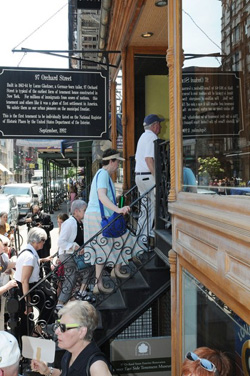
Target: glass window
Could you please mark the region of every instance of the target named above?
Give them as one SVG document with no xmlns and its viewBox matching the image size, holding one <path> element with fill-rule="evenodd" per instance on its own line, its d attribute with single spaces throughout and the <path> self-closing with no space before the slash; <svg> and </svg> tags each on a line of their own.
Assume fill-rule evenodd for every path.
<svg viewBox="0 0 250 376">
<path fill-rule="evenodd" d="M 6 194 L 12 194 L 16 196 L 20 196 L 31 195 L 30 189 L 26 187 L 20 187 L 4 186 L 2 190 L 3 193 Z"/>
<path fill-rule="evenodd" d="M 249 87 L 250 81 L 249 60 L 250 37 L 246 38 L 245 32 L 247 21 L 246 16 L 250 11 L 250 2 L 239 1 L 231 3 L 230 7 L 226 1 L 210 0 L 203 0 L 200 8 L 200 0 L 182 0 L 183 8 L 182 12 L 183 20 L 183 48 L 185 58 L 182 75 L 183 133 L 183 163 L 189 174 L 183 174 L 183 190 L 215 195 L 241 195 L 250 196 L 250 118 L 249 114 L 250 92 Z M 196 185 L 196 189 L 192 189 L 193 185 Z"/>
<path fill-rule="evenodd" d="M 246 376 L 250 374 L 250 326 L 239 317 L 211 291 L 185 270 L 183 270 L 183 342 L 183 352 L 184 356 L 188 351 L 193 351 L 198 347 L 205 346 L 225 352 L 231 359 L 233 370 L 232 374 L 236 376 Z"/>
</svg>

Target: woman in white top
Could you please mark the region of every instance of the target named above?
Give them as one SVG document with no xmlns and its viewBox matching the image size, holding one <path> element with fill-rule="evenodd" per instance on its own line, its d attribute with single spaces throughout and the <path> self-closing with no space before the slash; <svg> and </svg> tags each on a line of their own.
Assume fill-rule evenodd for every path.
<svg viewBox="0 0 250 376">
<path fill-rule="evenodd" d="M 14 277 L 18 284 L 20 297 L 27 295 L 19 301 L 20 306 L 19 313 L 21 321 L 20 324 L 20 335 L 27 335 L 32 328 L 33 311 L 32 296 L 38 292 L 34 290 L 28 295 L 29 290 L 38 282 L 40 278 L 39 274 L 40 270 L 40 262 L 45 262 L 50 260 L 50 256 L 44 259 L 39 259 L 38 251 L 42 249 L 47 237 L 47 235 L 44 229 L 37 227 L 33 227 L 28 233 L 27 240 L 27 244 L 19 254 L 16 263 L 16 270 Z M 40 295 L 36 302 L 36 306 L 40 311 L 39 319 L 47 319 L 49 312 L 47 304 L 45 305 L 44 299 Z"/>
</svg>

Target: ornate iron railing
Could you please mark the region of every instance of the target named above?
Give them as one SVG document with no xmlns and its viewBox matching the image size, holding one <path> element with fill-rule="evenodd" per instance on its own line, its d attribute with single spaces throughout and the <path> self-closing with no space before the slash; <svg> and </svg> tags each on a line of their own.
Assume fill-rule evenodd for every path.
<svg viewBox="0 0 250 376">
<path fill-rule="evenodd" d="M 131 210 L 126 219 L 127 227 L 127 231 L 123 236 L 116 238 L 107 238 L 102 235 L 102 229 L 97 233 L 82 246 L 78 251 L 68 255 L 66 259 L 60 264 L 52 265 L 51 271 L 46 275 L 34 286 L 30 290 L 27 295 L 17 296 L 17 290 L 13 288 L 8 297 L 7 309 L 10 317 L 8 324 L 11 330 L 16 337 L 20 337 L 21 330 L 20 329 L 20 305 L 24 305 L 26 310 L 31 312 L 26 316 L 27 322 L 27 331 L 26 335 L 31 335 L 35 334 L 42 337 L 48 333 L 48 324 L 52 324 L 56 317 L 56 307 L 59 290 L 69 293 L 69 299 L 79 298 L 78 293 L 81 290 L 87 292 L 83 300 L 88 300 L 93 303 L 97 307 L 124 284 L 128 278 L 123 278 L 125 273 L 127 277 L 131 277 L 137 273 L 155 255 L 149 244 L 149 239 L 148 226 L 144 226 L 144 222 L 139 225 L 141 218 L 142 211 L 148 213 L 148 194 L 156 187 L 154 186 L 143 195 L 134 199 L 138 194 L 135 186 L 125 194 L 126 204 L 130 206 Z M 95 265 L 102 265 L 102 269 L 101 276 L 106 293 L 93 294 L 93 289 L 97 282 L 95 274 Z M 72 262 L 72 258 L 83 251 L 84 250 L 82 257 L 86 266 L 83 270 L 78 270 L 76 264 Z M 120 272 L 118 277 L 113 271 L 117 264 L 121 265 Z M 116 254 L 115 259 L 110 260 L 110 254 Z M 29 295 L 29 302 L 27 307 L 26 301 Z M 147 223 L 147 216 L 143 219 Z M 108 226 L 112 226 L 111 222 Z M 74 274 L 73 283 L 72 278 Z"/>
<path fill-rule="evenodd" d="M 170 189 L 170 150 L 169 141 L 159 139 L 155 141 L 155 168 L 156 174 L 155 178 L 156 182 L 156 200 L 155 223 L 155 230 L 169 229 L 171 226 L 171 218 L 170 214 L 168 210 L 168 197 Z"/>
</svg>

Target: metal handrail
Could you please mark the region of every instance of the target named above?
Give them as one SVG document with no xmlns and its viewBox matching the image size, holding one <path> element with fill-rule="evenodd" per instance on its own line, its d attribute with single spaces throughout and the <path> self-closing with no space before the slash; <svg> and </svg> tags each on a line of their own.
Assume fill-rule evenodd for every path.
<svg viewBox="0 0 250 376">
<path fill-rule="evenodd" d="M 137 198 L 129 205 L 131 209 L 131 215 L 128 215 L 128 228 L 131 230 L 125 234 L 122 238 L 117 238 L 111 241 L 111 252 L 114 249 L 119 251 L 119 255 L 117 258 L 116 262 L 120 264 L 120 259 L 134 260 L 136 264 L 129 261 L 122 267 L 123 270 L 129 272 L 131 277 L 139 271 L 150 259 L 154 254 L 149 252 L 149 245 L 145 240 L 149 235 L 140 233 L 140 228 L 138 231 L 138 224 L 132 222 L 132 210 L 135 205 L 147 205 L 147 195 L 155 188 L 155 184 L 141 196 Z M 84 250 L 85 260 L 86 264 L 90 256 L 92 251 L 94 252 L 93 244 L 98 243 L 102 248 L 107 240 L 102 234 L 103 229 L 100 229 L 97 233 L 85 242 L 78 250 L 71 254 L 59 265 L 55 265 L 53 269 L 46 275 L 42 278 L 30 289 L 28 293 L 19 297 L 17 301 L 21 302 L 28 295 L 38 292 L 45 280 L 50 281 L 52 287 L 55 280 L 57 283 L 60 279 L 62 283 L 64 277 L 58 277 L 57 273 L 60 267 L 64 265 L 65 267 L 69 260 L 81 251 Z M 99 262 L 98 257 L 95 261 L 96 264 L 100 263 L 104 264 L 103 273 L 103 277 L 105 280 L 105 285 L 113 288 L 113 293 L 124 283 L 119 280 L 113 279 L 109 276 L 108 269 L 115 266 L 116 263 Z M 95 277 L 93 275 L 93 267 L 90 267 L 79 273 L 89 289 L 96 283 Z M 96 297 L 96 307 L 104 300 L 108 298 L 109 294 L 103 295 L 101 294 Z M 47 298 L 42 294 L 38 299 L 44 299 L 44 308 L 49 301 L 50 307 L 51 305 L 51 299 L 46 300 Z M 120 214 L 104 228 L 107 228 L 113 224 L 122 214 Z M 36 300 L 29 302 L 35 308 L 38 297 L 39 294 L 36 295 Z M 54 315 L 56 300 L 51 308 L 51 315 Z M 135 187 L 125 194 L 128 198 L 135 188 Z M 46 322 L 41 321 L 42 326 L 47 326 Z M 40 322 L 39 314 L 35 322 Z M 80 288 L 80 282 L 76 285 Z M 53 256 L 54 258 L 57 254 L 56 252 Z M 72 290 L 76 287 L 73 285 Z M 73 274 L 76 270 L 72 270 Z"/>
</svg>

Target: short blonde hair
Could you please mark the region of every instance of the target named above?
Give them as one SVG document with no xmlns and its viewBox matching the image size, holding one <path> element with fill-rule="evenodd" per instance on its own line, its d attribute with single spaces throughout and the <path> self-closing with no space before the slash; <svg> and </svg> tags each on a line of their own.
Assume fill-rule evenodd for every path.
<svg viewBox="0 0 250 376">
<path fill-rule="evenodd" d="M 58 313 L 60 317 L 64 315 L 64 314 L 68 314 L 73 318 L 75 319 L 76 323 L 81 325 L 82 326 L 87 328 L 87 332 L 84 339 L 88 341 L 92 341 L 94 331 L 97 327 L 98 323 L 98 317 L 97 312 L 93 305 L 92 305 L 86 301 L 69 301 Z"/>
</svg>

